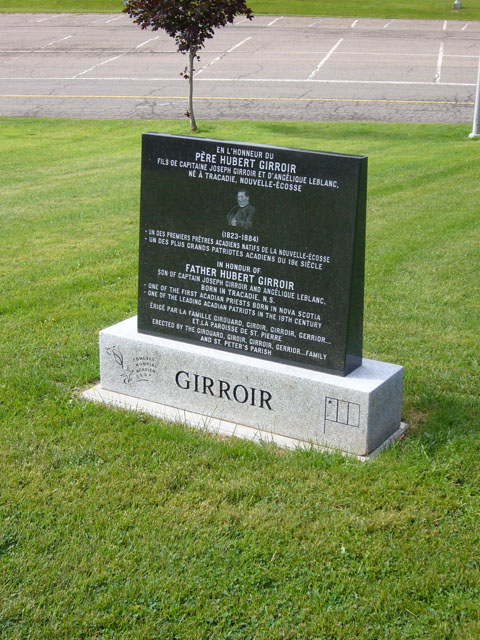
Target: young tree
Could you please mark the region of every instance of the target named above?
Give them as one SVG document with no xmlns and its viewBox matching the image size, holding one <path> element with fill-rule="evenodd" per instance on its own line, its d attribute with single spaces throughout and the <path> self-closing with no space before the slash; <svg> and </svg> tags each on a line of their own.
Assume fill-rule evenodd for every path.
<svg viewBox="0 0 480 640">
<path fill-rule="evenodd" d="M 251 9 L 247 7 L 245 0 L 123 0 L 125 7 L 122 11 L 128 14 L 136 24 L 140 25 L 142 29 L 150 28 L 154 31 L 160 29 L 164 30 L 175 39 L 178 51 L 184 54 L 188 54 L 189 62 L 182 75 L 189 80 L 189 91 L 188 110 L 186 115 L 190 118 L 191 131 L 197 130 L 193 108 L 193 90 L 194 60 L 199 58 L 198 52 L 204 45 L 206 39 L 213 37 L 215 28 L 224 26 L 228 23 L 232 23 L 236 15 L 244 15 L 251 20 L 253 16 Z"/>
</svg>

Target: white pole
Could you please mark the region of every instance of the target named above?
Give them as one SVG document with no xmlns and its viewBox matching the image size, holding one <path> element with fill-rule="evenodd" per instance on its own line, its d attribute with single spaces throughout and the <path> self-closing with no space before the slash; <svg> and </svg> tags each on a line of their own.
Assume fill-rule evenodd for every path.
<svg viewBox="0 0 480 640">
<path fill-rule="evenodd" d="M 472 131 L 469 135 L 469 138 L 480 137 L 480 57 L 479 62 L 477 80 L 476 95 L 474 112 L 473 123 L 473 127 Z"/>
</svg>

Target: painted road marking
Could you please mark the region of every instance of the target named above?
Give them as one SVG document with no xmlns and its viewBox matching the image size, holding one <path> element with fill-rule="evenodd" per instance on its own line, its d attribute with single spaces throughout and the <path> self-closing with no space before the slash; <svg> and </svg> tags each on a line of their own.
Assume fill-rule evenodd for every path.
<svg viewBox="0 0 480 640">
<path fill-rule="evenodd" d="M 94 69 L 110 62 L 118 59 L 127 54 L 124 53 L 119 55 L 118 55 L 103 61 L 71 77 L 73 78 L 70 79 L 77 79 L 81 76 L 93 70 Z"/>
<path fill-rule="evenodd" d="M 197 96 L 194 100 L 231 101 L 247 101 L 294 102 L 317 102 L 380 103 L 403 104 L 429 104 L 467 106 L 473 105 L 474 101 L 418 100 L 409 100 L 403 99 L 399 100 L 385 99 L 338 98 L 270 97 L 242 97 L 208 96 Z M 11 98 L 16 99 L 20 98 L 41 99 L 121 99 L 144 100 L 187 100 L 188 96 L 182 96 L 108 95 L 80 95 L 66 94 L 62 95 L 42 94 L 0 94 L 0 98 Z"/>
<path fill-rule="evenodd" d="M 402 81 L 372 80 L 350 80 L 316 79 L 311 80 L 305 79 L 287 79 L 265 78 L 198 78 L 198 82 L 225 83 L 229 82 L 236 83 L 285 83 L 296 84 L 300 83 L 317 84 L 350 84 L 383 85 L 418 86 L 467 87 L 477 87 L 476 82 L 473 83 L 445 82 L 438 83 L 430 81 Z M 146 78 L 138 77 L 134 78 L 128 77 L 107 77 L 89 78 L 74 76 L 76 77 L 21 77 L 13 78 L 8 77 L 0 77 L 0 81 L 4 80 L 8 82 L 17 81 L 34 81 L 32 82 L 44 81 L 49 82 L 53 80 L 68 81 L 74 80 L 92 82 L 122 81 L 141 82 L 185 82 L 184 79 L 176 76 L 170 77 L 152 77 Z"/>
<path fill-rule="evenodd" d="M 96 19 L 89 23 L 90 24 L 92 25 L 100 22 L 105 23 L 104 17 L 103 15 L 100 19 Z"/>
<path fill-rule="evenodd" d="M 2 53 L 30 54 L 43 52 L 43 50 L 52 45 L 70 38 L 74 36 L 70 35 L 65 37 L 58 40 L 53 41 L 45 45 L 38 49 L 34 50 L 29 50 L 23 51 L 24 50 L 0 51 Z M 13 58 L 8 58 L 5 60 L 0 61 L 2 63 L 12 62 L 22 57 L 22 55 L 18 55 Z"/>
<path fill-rule="evenodd" d="M 252 38 L 251 35 L 240 42 L 236 44 L 227 51 L 225 51 L 219 56 L 215 58 L 205 65 L 197 72 L 193 76 L 196 77 L 206 69 L 215 63 L 219 61 L 224 58 L 227 54 L 232 52 L 239 47 Z"/>
<path fill-rule="evenodd" d="M 65 37 L 57 40 L 55 40 L 43 46 L 39 49 L 38 49 L 33 52 L 39 52 L 48 47 L 59 42 L 61 42 L 70 38 L 74 36 L 71 35 L 69 35 Z"/>
<path fill-rule="evenodd" d="M 434 82 L 438 84 L 440 83 L 441 72 L 442 68 L 443 56 L 444 48 L 444 44 L 445 43 L 441 42 L 438 55 L 437 62 L 437 66 L 435 75 Z"/>
<path fill-rule="evenodd" d="M 134 48 L 136 49 L 140 49 L 138 48 L 142 47 L 150 42 L 154 41 L 160 38 L 160 36 L 156 36 L 156 37 L 151 38 L 141 43 Z"/>
<path fill-rule="evenodd" d="M 51 16 L 36 20 L 37 23 L 41 23 L 46 21 L 58 18 L 63 16 L 66 14 L 59 14 Z"/>
<path fill-rule="evenodd" d="M 345 49 L 336 53 L 337 55 L 344 56 L 364 56 L 371 57 L 376 56 L 403 57 L 434 58 L 438 59 L 438 54 L 432 53 L 401 53 L 369 52 L 349 51 Z M 328 53 L 328 52 L 317 50 L 297 50 L 293 51 L 285 50 L 270 50 L 264 49 L 261 53 L 272 55 L 318 55 Z M 142 54 L 142 51 L 136 51 L 137 48 L 147 43 L 142 43 L 141 45 L 137 45 L 136 49 L 113 49 L 109 50 L 105 49 L 100 50 L 102 54 Z M 43 52 L 39 49 L 0 49 L 0 54 L 33 54 Z M 444 54 L 442 59 L 453 58 L 469 58 L 478 59 L 478 55 L 474 54 Z M 99 54 L 99 49 L 75 49 L 75 53 L 90 54 Z M 155 54 L 177 54 L 179 51 L 172 49 L 155 50 Z M 202 51 L 202 54 L 221 54 L 225 52 L 224 48 L 220 50 L 211 49 Z M 50 43 L 41 48 L 43 49 L 53 43 Z M 56 50 L 51 53 L 58 53 Z"/>
<path fill-rule="evenodd" d="M 391 20 L 387 22 L 383 27 L 383 29 L 389 28 L 387 27 L 395 21 L 393 20 Z"/>
<path fill-rule="evenodd" d="M 267 27 L 269 27 L 273 25 L 277 22 L 283 19 L 283 16 L 282 16 L 280 17 L 279 17 L 275 19 L 269 23 L 268 22 Z"/>
<path fill-rule="evenodd" d="M 230 53 L 232 52 L 239 47 L 249 40 L 252 39 L 252 36 L 249 36 L 229 49 L 226 53 Z"/>
<path fill-rule="evenodd" d="M 323 59 L 319 62 L 317 66 L 312 72 L 308 78 L 308 80 L 313 80 L 315 76 L 321 68 L 328 60 L 338 47 L 343 41 L 345 39 L 341 38 L 337 42 L 330 50 Z"/>
<path fill-rule="evenodd" d="M 350 26 L 351 30 L 352 29 L 356 26 L 359 21 L 358 19 L 354 21 Z"/>
<path fill-rule="evenodd" d="M 120 15 L 122 16 L 116 17 L 114 18 L 106 21 L 105 24 L 111 23 L 120 19 L 124 18 L 126 16 Z"/>
<path fill-rule="evenodd" d="M 423 58 L 434 57 L 438 59 L 438 54 L 422 53 L 390 53 L 386 54 L 385 52 L 362 52 L 341 50 L 337 55 L 365 56 L 371 57 L 372 56 L 381 56 L 385 58 L 386 55 L 393 57 L 416 57 Z M 474 54 L 443 54 L 443 58 L 477 58 L 478 56 Z M 301 53 L 316 53 L 314 52 L 302 52 Z M 276 53 L 274 52 L 266 51 L 269 53 Z"/>
</svg>

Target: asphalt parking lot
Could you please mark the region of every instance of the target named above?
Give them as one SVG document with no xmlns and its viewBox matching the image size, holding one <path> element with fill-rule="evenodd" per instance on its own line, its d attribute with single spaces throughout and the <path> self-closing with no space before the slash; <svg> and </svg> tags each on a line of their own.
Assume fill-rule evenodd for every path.
<svg viewBox="0 0 480 640">
<path fill-rule="evenodd" d="M 278 120 L 362 120 L 416 122 L 471 123 L 480 48 L 480 22 L 278 17 L 260 16 L 251 22 L 239 17 L 234 24 L 219 30 L 207 44 L 196 67 L 195 88 L 197 118 L 273 119 Z M 174 42 L 163 32 L 143 31 L 122 14 L 2 14 L 0 18 L 0 115 L 136 118 L 181 118 L 186 108 L 187 82 L 180 76 L 187 58 L 176 52 Z"/>
</svg>

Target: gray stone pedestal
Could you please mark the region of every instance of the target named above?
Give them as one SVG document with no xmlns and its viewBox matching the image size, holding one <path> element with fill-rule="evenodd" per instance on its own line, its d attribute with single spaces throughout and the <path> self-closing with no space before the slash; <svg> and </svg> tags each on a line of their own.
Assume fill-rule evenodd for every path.
<svg viewBox="0 0 480 640">
<path fill-rule="evenodd" d="M 83 394 L 89 399 L 141 411 L 218 433 L 274 442 L 281 446 L 329 448 L 362 458 L 371 457 L 404 432 L 405 426 L 401 421 L 403 367 L 363 358 L 363 365 L 345 377 L 341 377 L 218 350 L 138 333 L 135 316 L 100 332 L 100 384 Z"/>
</svg>

